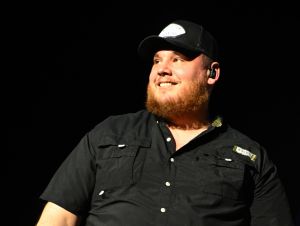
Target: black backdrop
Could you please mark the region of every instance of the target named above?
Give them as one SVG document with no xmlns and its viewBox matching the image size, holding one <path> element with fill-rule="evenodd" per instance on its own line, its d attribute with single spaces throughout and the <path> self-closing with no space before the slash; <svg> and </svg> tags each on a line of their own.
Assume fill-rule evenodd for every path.
<svg viewBox="0 0 300 226">
<path fill-rule="evenodd" d="M 7 115 L 4 121 L 7 125 L 8 143 L 2 162 L 6 169 L 4 188 L 8 189 L 4 199 L 7 199 L 6 210 L 16 218 L 9 218 L 10 225 L 34 225 L 44 204 L 38 198 L 59 165 L 86 132 L 109 115 L 136 111 L 144 107 L 145 90 L 149 68 L 138 59 L 136 49 L 141 39 L 148 35 L 159 33 L 163 26 L 176 19 L 188 19 L 203 24 L 219 41 L 221 52 L 221 79 L 215 90 L 213 98 L 213 107 L 220 112 L 231 125 L 244 132 L 265 146 L 279 169 L 280 175 L 286 187 L 294 216 L 299 212 L 299 192 L 298 177 L 299 169 L 297 155 L 299 151 L 299 113 L 298 86 L 299 68 L 298 64 L 299 38 L 298 31 L 299 17 L 292 7 L 248 7 L 237 4 L 222 6 L 215 4 L 201 7 L 181 6 L 170 8 L 151 4 L 153 7 L 142 6 L 136 9 L 127 6 L 98 6 L 96 10 L 86 11 L 77 6 L 76 10 L 67 6 L 49 5 L 26 6 L 26 10 L 22 10 L 22 6 L 6 18 L 8 40 L 5 44 L 9 50 L 5 58 L 14 63 L 3 76 Z"/>
</svg>

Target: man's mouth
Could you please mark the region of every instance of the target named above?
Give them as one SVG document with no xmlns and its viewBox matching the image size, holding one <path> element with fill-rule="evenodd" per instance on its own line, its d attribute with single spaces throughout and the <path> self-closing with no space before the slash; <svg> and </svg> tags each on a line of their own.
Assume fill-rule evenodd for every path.
<svg viewBox="0 0 300 226">
<path fill-rule="evenodd" d="M 158 86 L 163 87 L 167 87 L 178 84 L 174 82 L 161 82 L 157 84 L 159 85 Z"/>
</svg>

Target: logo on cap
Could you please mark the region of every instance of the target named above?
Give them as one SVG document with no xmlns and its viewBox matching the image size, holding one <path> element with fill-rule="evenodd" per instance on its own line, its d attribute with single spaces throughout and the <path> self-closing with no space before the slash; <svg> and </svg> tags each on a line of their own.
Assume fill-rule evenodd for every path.
<svg viewBox="0 0 300 226">
<path fill-rule="evenodd" d="M 184 28 L 181 26 L 177 24 L 173 23 L 171 23 L 160 32 L 159 37 L 164 37 L 162 38 L 169 37 L 175 37 L 186 33 Z"/>
</svg>

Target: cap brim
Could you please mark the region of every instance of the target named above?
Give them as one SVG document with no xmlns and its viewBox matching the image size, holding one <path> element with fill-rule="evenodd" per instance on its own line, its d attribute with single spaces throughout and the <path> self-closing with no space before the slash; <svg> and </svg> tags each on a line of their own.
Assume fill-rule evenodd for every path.
<svg viewBox="0 0 300 226">
<path fill-rule="evenodd" d="M 138 47 L 138 55 L 142 58 L 146 60 L 151 60 L 156 52 L 160 50 L 172 50 L 177 51 L 181 53 L 190 58 L 193 58 L 200 54 L 201 52 L 189 49 L 187 46 L 185 46 L 181 43 L 171 38 L 163 38 L 158 36 L 152 35 L 154 36 L 149 36 L 143 40 L 141 42 L 139 46 Z"/>
</svg>

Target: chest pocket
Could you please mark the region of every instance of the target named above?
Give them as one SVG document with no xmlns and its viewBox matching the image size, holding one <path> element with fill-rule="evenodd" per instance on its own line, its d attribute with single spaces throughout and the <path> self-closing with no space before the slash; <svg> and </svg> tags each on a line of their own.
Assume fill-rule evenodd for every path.
<svg viewBox="0 0 300 226">
<path fill-rule="evenodd" d="M 108 136 L 101 138 L 98 144 L 98 150 L 96 160 L 97 167 L 96 186 L 103 189 L 112 188 L 128 185 L 135 183 L 140 177 L 143 164 L 147 149 L 149 148 L 151 143 L 149 139 L 143 138 L 130 138 L 115 136 Z"/>
<path fill-rule="evenodd" d="M 229 157 L 215 156 L 204 154 L 199 159 L 199 168 L 200 166 L 199 175 L 200 182 L 202 189 L 203 187 L 203 192 L 224 197 L 231 199 L 240 199 L 243 195 L 243 185 L 245 177 L 245 164 L 236 158 Z"/>
</svg>

